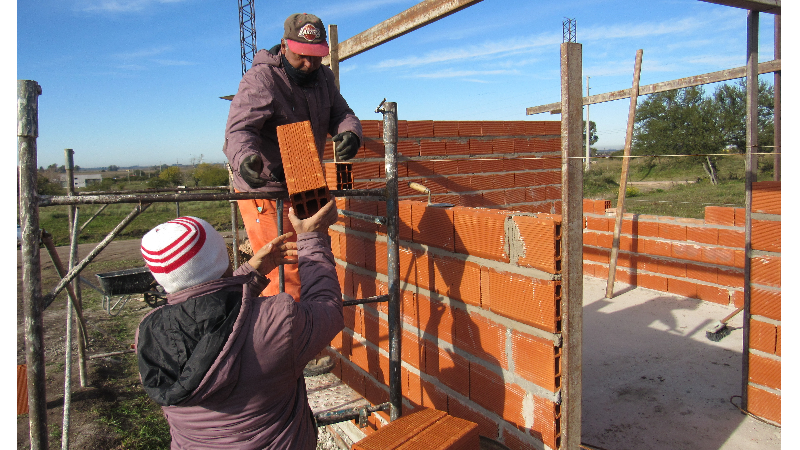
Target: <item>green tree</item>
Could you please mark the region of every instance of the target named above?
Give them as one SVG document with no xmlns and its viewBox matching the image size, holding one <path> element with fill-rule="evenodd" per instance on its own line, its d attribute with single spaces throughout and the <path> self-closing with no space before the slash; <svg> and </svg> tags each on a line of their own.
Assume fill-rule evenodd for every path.
<svg viewBox="0 0 800 450">
<path fill-rule="evenodd" d="M 183 176 L 180 170 L 177 166 L 170 166 L 161 171 L 159 178 L 163 180 L 172 185 L 176 186 L 182 184 Z"/>
<path fill-rule="evenodd" d="M 596 123 L 593 121 L 589 121 L 590 125 L 590 139 L 589 143 L 590 147 L 596 143 L 599 138 L 597 135 Z M 586 123 L 585 119 L 582 123 L 582 131 L 583 129 L 582 138 L 582 148 L 586 149 L 585 148 L 586 144 L 586 132 L 585 134 L 586 127 Z"/>
<path fill-rule="evenodd" d="M 713 97 L 716 109 L 715 114 L 716 123 L 723 137 L 725 146 L 734 148 L 740 153 L 745 153 L 746 149 L 746 80 L 741 78 L 737 82 L 720 86 L 715 91 Z M 772 146 L 774 142 L 774 98 L 773 87 L 764 80 L 759 80 L 758 89 L 758 146 Z"/>
<path fill-rule="evenodd" d="M 228 174 L 226 169 L 217 165 L 213 165 L 208 163 L 201 163 L 193 170 L 192 175 L 195 182 L 207 186 L 220 186 L 228 184 Z"/>
<path fill-rule="evenodd" d="M 108 166 L 107 170 L 110 172 L 118 171 L 119 169 L 120 168 L 116 165 L 112 165 Z"/>
<path fill-rule="evenodd" d="M 637 107 L 634 130 L 632 153 L 636 155 L 686 155 L 686 162 L 694 164 L 701 164 L 709 175 L 712 182 L 716 184 L 716 166 L 714 157 L 707 155 L 716 153 L 724 147 L 724 138 L 715 120 L 717 109 L 713 100 L 705 97 L 702 87 L 690 87 L 677 90 L 655 93 L 645 98 Z"/>
<path fill-rule="evenodd" d="M 43 195 L 65 195 L 66 192 L 59 182 L 53 182 L 48 178 L 42 174 L 38 174 L 37 179 L 37 190 L 38 194 Z"/>
</svg>

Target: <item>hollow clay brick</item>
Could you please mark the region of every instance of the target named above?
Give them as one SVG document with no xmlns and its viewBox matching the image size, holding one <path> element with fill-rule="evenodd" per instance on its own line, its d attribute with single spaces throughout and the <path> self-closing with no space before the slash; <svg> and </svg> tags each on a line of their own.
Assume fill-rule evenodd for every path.
<svg viewBox="0 0 800 450">
<path fill-rule="evenodd" d="M 469 155 L 469 145 L 467 140 L 449 140 L 445 142 L 445 153 L 442 154 L 451 155 Z"/>
<path fill-rule="evenodd" d="M 529 187 L 525 189 L 526 193 L 526 202 L 540 202 L 546 200 L 546 188 L 537 186 L 538 187 Z M 516 175 L 519 175 L 515 173 L 515 186 L 519 186 Z"/>
<path fill-rule="evenodd" d="M 588 229 L 596 231 L 600 231 L 604 232 L 613 231 L 613 221 L 607 218 L 586 217 L 586 224 Z"/>
<path fill-rule="evenodd" d="M 731 301 L 733 302 L 733 306 L 737 307 L 742 307 L 744 304 L 744 294 L 743 290 L 733 290 L 735 291 L 731 291 Z"/>
<path fill-rule="evenodd" d="M 461 207 L 452 208 L 453 214 L 454 237 L 455 239 L 454 248 L 456 252 L 509 263 L 509 258 L 505 250 L 505 236 L 504 225 L 507 213 L 496 210 L 483 210 Z"/>
<path fill-rule="evenodd" d="M 710 283 L 717 283 L 717 269 L 713 267 L 706 266 L 694 264 L 686 264 L 686 277 L 689 278 Z"/>
<path fill-rule="evenodd" d="M 454 238 L 453 213 L 450 208 L 433 207 L 429 207 L 425 204 L 420 202 L 416 202 L 412 204 L 412 238 L 414 242 L 422 244 L 429 245 L 451 251 L 454 251 Z"/>
<path fill-rule="evenodd" d="M 730 302 L 729 294 L 727 290 L 719 287 L 700 284 L 698 284 L 697 288 L 698 294 L 698 298 L 702 300 L 708 301 L 725 305 L 728 305 Z"/>
<path fill-rule="evenodd" d="M 446 154 L 446 145 L 444 141 L 438 141 L 426 140 L 424 139 L 420 141 L 420 156 L 442 156 Z M 409 177 L 411 173 L 409 169 Z"/>
<path fill-rule="evenodd" d="M 444 256 L 436 255 L 433 260 L 433 266 L 436 292 L 442 295 L 474 305 L 480 306 L 480 269 L 478 265 L 471 262 L 466 262 L 459 259 L 451 258 Z"/>
<path fill-rule="evenodd" d="M 658 223 L 654 222 L 642 221 L 640 216 L 640 220 L 638 221 L 637 232 L 636 234 L 640 237 L 658 237 Z"/>
<path fill-rule="evenodd" d="M 363 315 L 364 325 L 364 337 L 370 342 L 388 351 L 389 336 L 388 335 L 388 323 L 375 314 L 367 312 Z"/>
<path fill-rule="evenodd" d="M 743 288 L 744 284 L 744 274 L 742 270 L 734 269 L 730 269 L 718 268 L 717 273 L 717 283 L 726 286 L 737 288 Z"/>
<path fill-rule="evenodd" d="M 458 136 L 458 121 L 434 121 L 433 125 L 434 137 L 453 137 Z"/>
<path fill-rule="evenodd" d="M 540 435 L 543 443 L 551 448 L 558 448 L 560 440 L 560 421 L 561 415 L 560 410 L 560 406 L 546 399 L 534 395 L 534 410 L 535 414 L 533 426 L 531 429 L 531 435 Z"/>
<path fill-rule="evenodd" d="M 777 390 L 781 390 L 781 361 L 768 358 L 751 353 L 749 355 L 749 362 L 748 379 L 750 383 L 753 383 Z"/>
<path fill-rule="evenodd" d="M 750 311 L 752 315 L 758 315 L 779 321 L 781 320 L 781 292 L 752 287 L 751 292 L 751 309 Z"/>
<path fill-rule="evenodd" d="M 423 407 L 433 408 L 440 410 L 448 410 L 448 395 L 437 386 L 430 382 L 422 379 L 420 383 L 421 393 L 421 403 Z"/>
<path fill-rule="evenodd" d="M 748 403 L 747 408 L 750 413 L 774 422 L 781 423 L 781 396 L 758 388 L 757 386 L 748 385 L 747 389 Z"/>
<path fill-rule="evenodd" d="M 413 177 L 419 176 L 426 177 L 430 176 L 434 174 L 434 161 L 407 161 L 408 176 Z"/>
<path fill-rule="evenodd" d="M 352 450 L 388 450 L 395 449 L 413 437 L 421 433 L 433 424 L 447 415 L 445 412 L 431 409 L 424 409 L 416 413 L 402 416 L 395 421 L 384 427 L 382 427 L 380 433 L 375 433 L 353 444 Z"/>
<path fill-rule="evenodd" d="M 524 378 L 550 391 L 555 392 L 560 388 L 561 367 L 560 362 L 560 349 L 555 347 L 552 341 L 526 334 L 515 330 L 512 334 L 512 349 L 514 361 L 515 372 Z"/>
<path fill-rule="evenodd" d="M 648 239 L 644 241 L 644 252 L 649 255 L 656 256 L 670 257 L 674 255 L 672 255 L 672 243 L 662 241 L 654 239 Z"/>
<path fill-rule="evenodd" d="M 764 285 L 774 287 L 781 287 L 781 258 L 772 256 L 757 256 L 752 258 L 751 259 L 751 283 Z"/>
<path fill-rule="evenodd" d="M 361 120 L 362 130 L 362 136 L 369 137 L 378 138 L 382 136 L 383 123 L 379 120 Z"/>
<path fill-rule="evenodd" d="M 458 173 L 458 167 L 459 161 L 455 160 L 438 160 L 433 162 L 433 169 L 436 174 L 445 175 L 452 175 Z"/>
<path fill-rule="evenodd" d="M 753 250 L 766 251 L 780 253 L 781 249 L 781 222 L 775 221 L 752 220 L 752 224 L 751 245 Z"/>
<path fill-rule="evenodd" d="M 705 206 L 705 224 L 713 224 L 730 226 L 734 226 L 735 222 L 734 217 L 734 209 L 730 207 L 712 206 Z"/>
<path fill-rule="evenodd" d="M 423 371 L 425 370 L 425 356 L 423 344 L 420 341 L 417 336 L 407 330 L 402 330 L 401 337 L 401 343 L 402 361 L 406 362 L 417 369 Z"/>
<path fill-rule="evenodd" d="M 560 282 L 548 280 L 536 280 L 512 273 L 489 271 L 490 279 L 489 285 L 490 295 L 490 309 L 494 312 L 509 318 L 552 332 L 556 332 L 561 319 L 556 314 L 556 307 L 559 300 L 556 295 L 560 290 Z"/>
<path fill-rule="evenodd" d="M 584 247 L 587 246 L 596 246 L 598 245 L 597 241 L 598 235 L 598 233 L 593 232 L 585 230 L 583 234 L 583 243 Z"/>
<path fill-rule="evenodd" d="M 433 300 L 428 297 L 421 294 L 416 294 L 414 298 L 416 299 L 415 310 L 415 320 L 412 324 L 429 335 L 446 342 L 453 343 L 455 330 L 453 314 L 452 309 L 447 305 L 437 300 Z"/>
<path fill-rule="evenodd" d="M 780 182 L 770 181 L 765 181 L 761 182 L 756 182 L 752 184 L 752 212 L 781 215 L 781 186 Z"/>
<path fill-rule="evenodd" d="M 357 341 L 353 343 L 352 354 L 349 361 L 366 371 L 368 370 L 368 365 L 367 350 L 364 344 Z"/>
<path fill-rule="evenodd" d="M 526 189 L 522 188 L 515 188 L 511 189 L 504 190 L 506 196 L 506 204 L 516 204 L 525 202 L 526 193 Z"/>
<path fill-rule="evenodd" d="M 718 245 L 718 229 L 708 227 L 695 227 L 691 226 L 686 228 L 686 240 L 690 242 L 696 242 L 705 244 Z"/>
<path fill-rule="evenodd" d="M 513 220 L 519 231 L 523 247 L 523 255 L 516 262 L 519 266 L 532 267 L 554 274 L 561 273 L 561 259 L 562 255 L 561 240 L 561 224 L 549 219 L 542 219 L 526 216 L 514 216 Z"/>
<path fill-rule="evenodd" d="M 377 162 L 357 162 L 352 164 L 352 172 L 354 180 L 367 179 L 373 179 L 381 177 L 381 166 L 384 164 Z"/>
<path fill-rule="evenodd" d="M 434 134 L 434 128 L 432 120 L 422 120 L 420 121 L 407 121 L 408 137 L 432 137 Z"/>
<path fill-rule="evenodd" d="M 607 250 L 589 247 L 584 247 L 583 252 L 583 256 L 584 260 L 592 261 L 599 263 L 608 264 L 610 258 L 609 251 Z"/>
<path fill-rule="evenodd" d="M 511 136 L 521 136 L 525 135 L 525 121 L 503 121 L 503 134 Z"/>
<path fill-rule="evenodd" d="M 460 309 L 453 309 L 456 333 L 454 344 L 461 349 L 483 360 L 492 365 L 500 366 L 507 369 L 508 363 L 505 350 L 506 336 L 506 328 L 478 314 L 472 314 Z"/>
<path fill-rule="evenodd" d="M 777 326 L 752 318 L 750 319 L 750 348 L 771 354 L 775 354 L 777 346 Z"/>
<path fill-rule="evenodd" d="M 385 386 L 367 377 L 365 380 L 366 393 L 365 398 L 371 404 L 375 405 L 390 401 L 389 392 Z M 371 422 L 370 424 L 373 429 L 378 427 L 378 424 L 373 415 L 370 415 Z M 374 419 L 376 423 L 371 423 Z"/>
<path fill-rule="evenodd" d="M 733 247 L 739 249 L 744 249 L 745 237 L 744 231 L 725 229 L 718 229 L 718 242 L 720 246 Z"/>
<path fill-rule="evenodd" d="M 358 273 L 353 273 L 353 293 L 355 298 L 360 299 L 364 299 L 376 296 L 378 295 L 378 290 L 377 281 L 374 276 L 369 276 Z"/>
<path fill-rule="evenodd" d="M 781 356 L 781 326 L 778 326 L 777 329 L 776 351 L 776 356 Z"/>
<path fill-rule="evenodd" d="M 348 234 L 344 235 L 340 235 L 340 250 L 344 260 L 349 263 L 361 267 L 365 267 L 365 240 L 359 237 Z"/>
<path fill-rule="evenodd" d="M 667 292 L 689 298 L 697 298 L 697 284 L 687 281 L 673 278 L 669 278 L 667 281 Z"/>
<path fill-rule="evenodd" d="M 457 121 L 458 133 L 459 136 L 481 136 L 485 133 L 482 133 L 482 125 L 480 121 Z"/>
<path fill-rule="evenodd" d="M 473 139 L 469 139 L 469 153 L 474 155 L 479 154 L 492 154 L 492 145 L 491 141 L 487 140 Z"/>
<path fill-rule="evenodd" d="M 412 140 L 402 140 L 398 141 L 396 146 L 398 154 L 409 157 L 414 157 L 419 156 L 420 152 L 420 145 L 418 141 Z M 398 176 L 404 177 L 407 176 L 405 173 L 399 173 Z M 400 172 L 400 163 L 398 163 L 398 171 Z"/>
<path fill-rule="evenodd" d="M 733 249 L 717 247 L 702 247 L 702 262 L 719 265 L 728 266 L 733 266 L 735 255 Z"/>
<path fill-rule="evenodd" d="M 687 235 L 686 226 L 671 224 L 659 223 L 659 237 L 663 239 L 683 241 L 686 241 Z"/>
<path fill-rule="evenodd" d="M 514 139 L 494 139 L 492 142 L 492 154 L 514 153 Z"/>
<path fill-rule="evenodd" d="M 342 358 L 342 381 L 362 396 L 366 393 L 365 379 L 364 375 L 355 368 L 355 364 Z"/>
<path fill-rule="evenodd" d="M 668 291 L 668 279 L 657 275 L 639 273 L 637 276 L 637 286 L 660 291 L 664 292 Z"/>
<path fill-rule="evenodd" d="M 478 427 L 478 434 L 493 439 L 497 439 L 499 430 L 498 425 L 495 421 L 478 412 L 472 407 L 460 401 L 454 397 L 448 398 L 448 412 L 451 416 L 456 417 L 476 423 Z"/>
<path fill-rule="evenodd" d="M 277 130 L 278 138 L 290 201 L 296 213 L 299 218 L 306 218 L 311 216 L 329 201 L 328 187 L 322 168 L 309 121 L 279 126 Z"/>
<path fill-rule="evenodd" d="M 469 398 L 477 404 L 498 415 L 503 416 L 505 400 L 505 387 L 503 377 L 477 363 L 470 365 L 470 383 Z"/>
<path fill-rule="evenodd" d="M 469 395 L 470 379 L 469 381 L 470 363 L 466 358 L 441 348 L 435 343 L 429 341 L 425 341 L 425 373 L 429 374 L 448 387 L 465 396 Z"/>
</svg>

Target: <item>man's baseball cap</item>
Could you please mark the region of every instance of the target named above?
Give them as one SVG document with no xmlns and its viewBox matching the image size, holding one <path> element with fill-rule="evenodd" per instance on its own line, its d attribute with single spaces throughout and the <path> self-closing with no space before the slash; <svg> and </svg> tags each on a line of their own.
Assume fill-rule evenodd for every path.
<svg viewBox="0 0 800 450">
<path fill-rule="evenodd" d="M 289 16 L 286 20 L 284 26 L 285 31 L 283 36 L 289 49 L 293 52 L 300 55 L 315 56 L 323 57 L 329 55 L 329 48 L 326 38 L 326 31 L 322 22 L 317 16 L 311 14 L 301 13 L 297 13 Z"/>
</svg>

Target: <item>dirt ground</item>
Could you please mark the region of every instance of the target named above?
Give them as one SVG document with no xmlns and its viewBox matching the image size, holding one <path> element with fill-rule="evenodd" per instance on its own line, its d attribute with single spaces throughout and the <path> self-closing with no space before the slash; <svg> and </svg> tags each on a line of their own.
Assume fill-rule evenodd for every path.
<svg viewBox="0 0 800 450">
<path fill-rule="evenodd" d="M 70 414 L 70 447 L 78 449 L 111 449 L 118 444 L 119 438 L 113 430 L 97 421 L 97 415 L 92 411 L 102 404 L 114 404 L 119 394 L 106 383 L 121 364 L 123 358 L 134 358 L 133 354 L 97 359 L 88 359 L 90 355 L 125 350 L 133 342 L 120 342 L 105 330 L 104 323 L 109 320 L 108 314 L 98 305 L 92 308 L 86 304 L 85 319 L 90 337 L 86 351 L 88 387 L 81 388 L 77 366 L 77 353 L 73 357 L 71 409 Z M 49 449 L 61 448 L 61 436 L 64 396 L 64 372 L 66 316 L 66 296 L 63 292 L 44 312 L 43 319 L 45 358 L 47 417 L 49 435 L 48 444 Z M 133 260 L 139 258 L 139 240 L 113 241 L 81 274 L 97 286 L 95 273 L 115 270 L 107 267 L 108 262 Z M 21 252 L 17 251 L 17 364 L 25 364 L 24 319 Z M 41 250 L 42 277 L 42 291 L 47 292 L 55 286 L 57 278 L 53 265 L 45 249 Z M 17 449 L 30 448 L 28 415 L 17 416 Z M 126 305 L 123 314 L 141 317 L 151 309 L 145 303 L 132 300 Z M 94 248 L 94 244 L 79 245 L 78 258 L 83 257 Z M 68 265 L 68 247 L 59 247 L 58 252 L 63 264 Z M 73 338 L 73 348 L 77 349 L 76 338 Z"/>
</svg>

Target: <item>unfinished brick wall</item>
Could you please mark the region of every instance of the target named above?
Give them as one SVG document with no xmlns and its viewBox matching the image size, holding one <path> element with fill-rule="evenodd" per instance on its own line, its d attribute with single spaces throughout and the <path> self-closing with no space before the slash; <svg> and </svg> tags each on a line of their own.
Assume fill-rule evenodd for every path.
<svg viewBox="0 0 800 450">
<path fill-rule="evenodd" d="M 781 199 L 781 189 L 780 182 L 759 182 L 753 184 L 751 250 L 751 270 L 750 287 L 751 291 L 749 353 L 749 367 L 747 391 L 748 409 L 751 413 L 777 423 L 781 423 L 781 237 L 780 229 Z"/>
<path fill-rule="evenodd" d="M 707 206 L 704 220 L 649 215 L 625 214 L 623 218 L 615 280 L 624 283 L 726 305 L 742 306 L 744 299 L 744 230 L 745 208 Z M 585 200 L 583 204 L 584 214 L 584 274 L 607 279 L 616 217 L 614 210 L 605 211 L 610 207 L 610 200 Z"/>
<path fill-rule="evenodd" d="M 408 182 L 413 181 L 423 184 L 431 190 L 434 203 L 449 203 L 459 206 L 486 207 L 531 212 L 561 213 L 561 170 L 560 121 L 399 121 L 398 123 L 398 158 L 399 194 L 401 199 L 426 200 L 424 196 L 408 187 Z M 356 188 L 376 188 L 384 186 L 384 145 L 382 135 L 382 120 L 363 120 L 362 124 L 364 137 L 359 153 L 353 161 L 353 176 Z M 323 158 L 328 162 L 333 160 L 333 145 L 329 138 Z"/>
<path fill-rule="evenodd" d="M 405 413 L 416 407 L 431 407 L 478 424 L 479 434 L 498 440 L 513 449 L 558 448 L 560 443 L 560 308 L 560 216 L 463 207 L 430 207 L 424 202 L 400 201 L 400 270 L 402 297 L 402 391 Z M 386 303 L 345 307 L 345 329 L 332 341 L 330 353 L 336 360 L 335 374 L 373 404 L 388 401 L 388 328 Z M 386 237 L 384 227 L 340 216 L 339 224 L 330 229 L 332 246 L 345 299 L 364 298 L 387 293 Z M 339 208 L 380 214 L 383 203 L 338 198 Z M 367 433 L 388 421 L 388 415 L 377 413 L 372 415 Z"/>
</svg>

